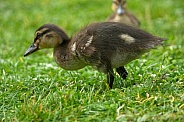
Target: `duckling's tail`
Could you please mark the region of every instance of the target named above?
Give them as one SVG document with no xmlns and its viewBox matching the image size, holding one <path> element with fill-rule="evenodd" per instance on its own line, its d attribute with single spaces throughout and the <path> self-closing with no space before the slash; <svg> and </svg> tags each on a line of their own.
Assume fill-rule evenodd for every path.
<svg viewBox="0 0 184 122">
<path fill-rule="evenodd" d="M 153 40 L 152 39 L 150 40 L 146 40 L 149 42 L 147 43 L 146 44 L 147 49 L 153 49 L 160 45 L 163 46 L 165 45 L 163 43 L 166 39 L 167 41 L 167 38 L 163 38 L 157 37 Z"/>
<path fill-rule="evenodd" d="M 158 36 L 155 44 L 157 44 L 155 46 L 159 45 L 164 46 L 164 43 L 163 42 L 169 39 L 165 38 L 158 38 Z"/>
</svg>

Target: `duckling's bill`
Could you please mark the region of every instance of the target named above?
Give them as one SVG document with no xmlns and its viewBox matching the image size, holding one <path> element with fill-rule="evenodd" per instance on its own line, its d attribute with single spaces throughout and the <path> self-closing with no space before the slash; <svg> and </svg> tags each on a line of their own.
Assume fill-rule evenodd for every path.
<svg viewBox="0 0 184 122">
<path fill-rule="evenodd" d="M 124 14 L 124 10 L 121 5 L 119 5 L 117 10 L 117 14 L 120 15 Z"/>
<path fill-rule="evenodd" d="M 24 57 L 25 57 L 31 54 L 39 49 L 38 46 L 35 46 L 34 43 L 28 48 L 29 49 L 25 52 Z"/>
</svg>

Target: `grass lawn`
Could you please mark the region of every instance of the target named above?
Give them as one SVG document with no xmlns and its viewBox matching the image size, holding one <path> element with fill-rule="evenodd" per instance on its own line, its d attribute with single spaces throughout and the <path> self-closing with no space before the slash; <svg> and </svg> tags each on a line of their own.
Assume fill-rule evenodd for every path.
<svg viewBox="0 0 184 122">
<path fill-rule="evenodd" d="M 105 122 L 120 121 L 135 121 L 139 122 L 146 121 L 176 121 L 184 122 L 184 28 L 184 4 L 183 0 L 128 0 L 128 4 L 129 10 L 133 12 L 138 17 L 141 22 L 141 28 L 153 34 L 161 37 L 168 38 L 163 47 L 159 47 L 142 56 L 141 58 L 130 63 L 125 66 L 129 73 L 128 78 L 124 81 L 117 75 L 115 79 L 115 83 L 112 90 L 108 89 L 105 75 L 89 67 L 76 71 L 66 71 L 57 66 L 52 55 L 52 49 L 39 51 L 25 58 L 22 56 L 33 41 L 33 36 L 36 29 L 45 23 L 54 23 L 65 29 L 67 33 L 71 36 L 87 24 L 92 22 L 103 21 L 111 14 L 111 0 L 46 0 L 42 1 L 34 0 L 1 0 L 0 3 L 0 121 L 25 121 L 79 121 L 83 122 L 88 121 L 101 121 Z"/>
</svg>

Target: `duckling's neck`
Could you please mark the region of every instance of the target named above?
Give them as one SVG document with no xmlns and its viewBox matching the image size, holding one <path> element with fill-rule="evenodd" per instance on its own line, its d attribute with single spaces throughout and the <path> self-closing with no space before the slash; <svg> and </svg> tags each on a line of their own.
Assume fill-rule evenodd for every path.
<svg viewBox="0 0 184 122">
<path fill-rule="evenodd" d="M 77 70 L 82 68 L 86 66 L 86 64 L 81 61 L 78 57 L 74 51 L 72 51 L 72 47 L 70 46 L 71 41 L 66 41 L 68 42 L 65 42 L 61 44 L 57 47 L 54 48 L 54 58 L 57 64 L 64 69 L 69 70 Z"/>
</svg>

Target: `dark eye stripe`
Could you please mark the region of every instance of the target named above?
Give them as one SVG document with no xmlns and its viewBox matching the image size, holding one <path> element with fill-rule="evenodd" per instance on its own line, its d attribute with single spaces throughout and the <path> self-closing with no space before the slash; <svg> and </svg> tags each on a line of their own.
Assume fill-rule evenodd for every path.
<svg viewBox="0 0 184 122">
<path fill-rule="evenodd" d="M 46 30 L 41 33 L 37 33 L 35 40 L 34 38 L 35 41 L 45 34 L 51 31 L 52 30 L 48 29 Z"/>
<path fill-rule="evenodd" d="M 41 35 L 42 36 L 47 33 L 53 31 L 49 29 L 44 31 L 43 31 Z"/>
</svg>

